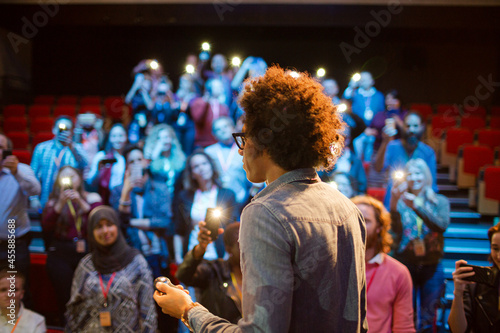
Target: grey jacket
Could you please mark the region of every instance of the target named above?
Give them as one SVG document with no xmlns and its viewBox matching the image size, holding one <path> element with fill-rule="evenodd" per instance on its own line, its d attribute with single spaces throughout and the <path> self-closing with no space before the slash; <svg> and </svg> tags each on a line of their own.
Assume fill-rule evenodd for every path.
<svg viewBox="0 0 500 333">
<path fill-rule="evenodd" d="M 363 217 L 354 204 L 339 192 L 321 181 L 313 169 L 299 169 L 287 173 L 276 180 L 258 194 L 242 212 L 240 235 L 241 260 L 243 275 L 243 318 L 236 326 L 214 316 L 201 306 L 193 308 L 189 313 L 189 322 L 196 332 L 366 332 L 365 229 Z"/>
</svg>

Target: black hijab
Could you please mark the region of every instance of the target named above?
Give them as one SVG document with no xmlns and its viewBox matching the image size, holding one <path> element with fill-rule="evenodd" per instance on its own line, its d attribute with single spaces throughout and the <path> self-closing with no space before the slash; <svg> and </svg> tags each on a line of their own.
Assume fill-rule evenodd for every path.
<svg viewBox="0 0 500 333">
<path fill-rule="evenodd" d="M 120 221 L 116 212 L 110 206 L 99 206 L 90 211 L 88 222 L 88 241 L 93 263 L 97 271 L 103 274 L 109 274 L 120 270 L 124 268 L 133 260 L 136 255 L 140 253 L 137 249 L 130 247 L 126 242 L 120 227 Z M 95 227 L 103 219 L 108 221 L 116 225 L 118 230 L 118 235 L 116 240 L 112 245 L 106 246 L 97 243 L 93 233 Z"/>
</svg>

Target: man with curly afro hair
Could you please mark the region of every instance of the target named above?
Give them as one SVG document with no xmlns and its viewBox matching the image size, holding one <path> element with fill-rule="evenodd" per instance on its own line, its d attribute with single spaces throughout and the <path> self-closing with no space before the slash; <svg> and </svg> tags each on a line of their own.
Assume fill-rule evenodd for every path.
<svg viewBox="0 0 500 333">
<path fill-rule="evenodd" d="M 154 297 L 165 313 L 181 319 L 195 332 L 367 332 L 365 286 L 365 229 L 363 217 L 355 205 L 338 191 L 320 180 L 314 168 L 330 168 L 342 147 L 342 138 L 339 133 L 342 124 L 330 99 L 323 94 L 321 85 L 305 73 L 296 73 L 273 66 L 263 76 L 248 80 L 239 102 L 245 112 L 243 132 L 234 134 L 248 179 L 252 182 L 266 182 L 267 186 L 245 207 L 242 214 L 239 244 L 241 253 L 242 281 L 234 279 L 235 286 L 242 285 L 242 318 L 236 326 L 211 314 L 180 290 L 158 282 L 157 287 L 165 296 L 156 291 Z"/>
</svg>

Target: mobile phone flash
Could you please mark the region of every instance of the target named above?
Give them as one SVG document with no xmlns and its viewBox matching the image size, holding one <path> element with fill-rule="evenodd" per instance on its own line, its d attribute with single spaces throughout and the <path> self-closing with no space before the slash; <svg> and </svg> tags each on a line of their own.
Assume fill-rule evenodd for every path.
<svg viewBox="0 0 500 333">
<path fill-rule="evenodd" d="M 398 170 L 393 172 L 393 179 L 398 180 L 402 180 L 405 176 L 405 175 L 404 171 Z"/>
<path fill-rule="evenodd" d="M 61 122 L 58 126 L 59 130 L 61 131 L 65 131 L 67 128 L 66 124 L 62 123 Z"/>
<path fill-rule="evenodd" d="M 222 213 L 221 209 L 220 208 L 216 208 L 216 209 L 212 211 L 212 215 L 214 218 L 218 218 L 221 217 Z"/>
<path fill-rule="evenodd" d="M 202 45 L 202 50 L 207 52 L 210 51 L 211 46 L 210 45 L 208 42 L 203 42 Z"/>
<path fill-rule="evenodd" d="M 358 81 L 359 81 L 361 77 L 360 73 L 355 73 L 352 77 L 353 80 L 357 82 Z"/>
<path fill-rule="evenodd" d="M 239 57 L 235 56 L 236 57 L 233 57 L 231 62 L 232 64 L 232 66 L 236 67 L 240 67 L 241 63 L 241 59 Z"/>
<path fill-rule="evenodd" d="M 347 109 L 347 105 L 344 103 L 342 103 L 337 106 L 337 110 L 340 112 L 345 112 Z"/>
<path fill-rule="evenodd" d="M 323 68 L 319 68 L 317 71 L 317 77 L 319 77 L 320 78 L 325 76 L 326 72 L 327 71 Z"/>
<path fill-rule="evenodd" d="M 195 71 L 195 69 L 193 65 L 189 64 L 188 65 L 187 64 L 185 68 L 186 72 L 186 73 L 191 74 L 193 74 Z"/>
<path fill-rule="evenodd" d="M 63 188 L 71 188 L 72 186 L 71 178 L 69 177 L 63 177 L 61 180 L 61 184 Z"/>
<path fill-rule="evenodd" d="M 158 69 L 159 65 L 159 64 L 156 60 L 152 60 L 150 63 L 150 68 L 154 70 Z"/>
</svg>

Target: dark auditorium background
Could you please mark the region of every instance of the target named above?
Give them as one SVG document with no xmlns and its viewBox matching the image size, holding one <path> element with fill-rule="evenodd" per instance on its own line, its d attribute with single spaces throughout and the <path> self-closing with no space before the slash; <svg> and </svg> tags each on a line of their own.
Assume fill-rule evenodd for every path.
<svg viewBox="0 0 500 333">
<path fill-rule="evenodd" d="M 250 55 L 263 57 L 267 62 L 314 72 L 319 67 L 325 67 L 328 76 L 336 78 L 342 91 L 353 73 L 365 69 L 373 72 L 378 90 L 399 89 L 404 102 L 451 103 L 461 104 L 470 96 L 475 96 L 477 87 L 487 81 L 493 81 L 487 98 L 480 98 L 480 105 L 500 104 L 500 39 L 500 0 L 474 0 L 352 1 L 243 1 L 239 0 L 191 1 L 152 0 L 148 1 L 111 0 L 107 1 L 84 0 L 74 1 L 13 1 L 1 0 L 0 5 L 0 104 L 27 102 L 38 94 L 115 95 L 125 94 L 132 83 L 131 69 L 143 58 L 155 58 L 160 61 L 176 86 L 187 54 L 199 52 L 201 41 L 212 42 L 213 53 L 223 53 L 229 57 L 236 54 L 243 58 Z M 370 21 L 373 37 L 353 54 L 349 64 L 339 45 L 343 42 L 355 47 L 356 27 L 363 32 Z M 390 5 L 399 3 L 398 13 L 390 16 L 389 23 L 377 31 L 373 13 L 387 12 Z M 29 38 L 18 44 L 19 52 L 15 52 L 8 38 L 9 33 L 25 36 L 30 31 Z M 53 14 L 44 23 L 41 4 L 60 3 Z M 26 27 L 36 19 L 40 26 Z"/>
</svg>

